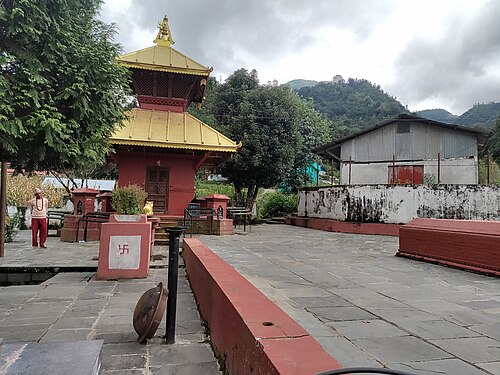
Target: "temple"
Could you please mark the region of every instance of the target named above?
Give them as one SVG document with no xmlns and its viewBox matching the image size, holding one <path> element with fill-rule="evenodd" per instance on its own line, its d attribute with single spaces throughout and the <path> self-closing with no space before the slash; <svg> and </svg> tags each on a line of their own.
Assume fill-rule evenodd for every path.
<svg viewBox="0 0 500 375">
<path fill-rule="evenodd" d="M 122 126 L 118 126 L 111 139 L 115 152 L 113 158 L 119 168 L 119 177 L 118 186 L 139 185 L 148 192 L 148 200 L 153 202 L 155 216 L 182 217 L 185 209 L 194 197 L 195 172 L 201 167 L 212 168 L 221 163 L 237 151 L 240 145 L 188 113 L 187 110 L 191 103 L 201 103 L 211 69 L 202 65 L 173 48 L 174 42 L 169 28 L 167 16 L 159 25 L 159 30 L 153 46 L 120 56 L 117 62 L 131 70 L 132 88 L 138 102 L 138 108 L 133 108 L 128 114 L 128 118 Z"/>
</svg>

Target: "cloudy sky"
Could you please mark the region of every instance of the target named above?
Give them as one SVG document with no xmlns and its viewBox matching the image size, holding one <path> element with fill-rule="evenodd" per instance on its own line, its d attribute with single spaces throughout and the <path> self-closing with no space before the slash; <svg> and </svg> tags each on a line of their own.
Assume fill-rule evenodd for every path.
<svg viewBox="0 0 500 375">
<path fill-rule="evenodd" d="M 327 81 L 338 73 L 345 78 L 365 78 L 378 85 L 413 110 L 432 108 L 443 108 L 459 115 L 476 103 L 500 101 L 500 0 L 196 0 L 106 0 L 100 16 L 104 21 L 116 23 L 119 29 L 117 39 L 126 53 L 150 46 L 156 35 L 158 22 L 167 14 L 176 49 L 205 65 L 214 67 L 213 75 L 222 80 L 235 70 L 243 67 L 257 70 L 261 83 L 276 80 L 281 83 L 300 78 Z"/>
</svg>

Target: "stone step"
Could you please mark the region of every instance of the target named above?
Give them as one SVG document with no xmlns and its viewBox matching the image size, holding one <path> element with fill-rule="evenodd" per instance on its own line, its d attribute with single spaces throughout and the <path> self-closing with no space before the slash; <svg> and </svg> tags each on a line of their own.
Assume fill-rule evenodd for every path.
<svg viewBox="0 0 500 375">
<path fill-rule="evenodd" d="M 91 341 L 61 342 L 39 343 L 25 343 L 3 344 L 0 359 L 0 370 L 5 369 L 1 374 L 10 375 L 18 374 L 31 375 L 45 374 L 62 375 L 70 374 L 75 375 L 97 375 L 101 366 L 101 353 L 103 344 L 103 340 L 93 340 Z"/>
</svg>

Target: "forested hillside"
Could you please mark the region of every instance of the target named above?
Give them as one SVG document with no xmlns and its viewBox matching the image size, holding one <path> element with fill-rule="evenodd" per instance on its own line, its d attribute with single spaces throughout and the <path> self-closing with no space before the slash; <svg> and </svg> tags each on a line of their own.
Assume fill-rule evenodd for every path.
<svg viewBox="0 0 500 375">
<path fill-rule="evenodd" d="M 418 116 L 435 121 L 451 124 L 455 124 L 459 117 L 459 116 L 453 114 L 443 109 L 431 109 L 427 110 L 418 111 L 416 116 Z"/>
<path fill-rule="evenodd" d="M 394 117 L 402 113 L 409 113 L 409 111 L 398 101 L 383 91 L 378 85 L 374 85 L 367 80 L 363 79 L 354 79 L 350 78 L 344 83 L 335 83 L 325 82 L 309 87 L 304 87 L 297 90 L 298 94 L 306 100 L 311 99 L 313 102 L 314 108 L 325 115 L 331 120 L 338 125 L 348 127 L 352 132 L 366 127 L 388 118 Z"/>
<path fill-rule="evenodd" d="M 478 126 L 482 127 L 486 129 L 491 129 L 495 123 L 496 119 L 500 117 L 500 103 L 491 102 L 487 104 L 475 104 L 472 108 L 465 112 L 457 119 L 456 124 L 467 126 L 471 127 Z"/>
</svg>

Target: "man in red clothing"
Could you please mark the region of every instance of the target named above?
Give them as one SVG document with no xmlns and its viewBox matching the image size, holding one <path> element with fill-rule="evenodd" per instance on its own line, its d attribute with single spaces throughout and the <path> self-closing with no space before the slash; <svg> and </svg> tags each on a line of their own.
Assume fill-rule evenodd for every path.
<svg viewBox="0 0 500 375">
<path fill-rule="evenodd" d="M 28 202 L 28 206 L 31 210 L 32 245 L 34 248 L 38 247 L 38 232 L 40 232 L 40 247 L 46 248 L 45 243 L 47 236 L 48 227 L 47 226 L 47 221 L 48 199 L 44 197 L 42 197 L 42 193 L 40 189 L 36 187 L 35 192 L 35 197 Z"/>
</svg>

